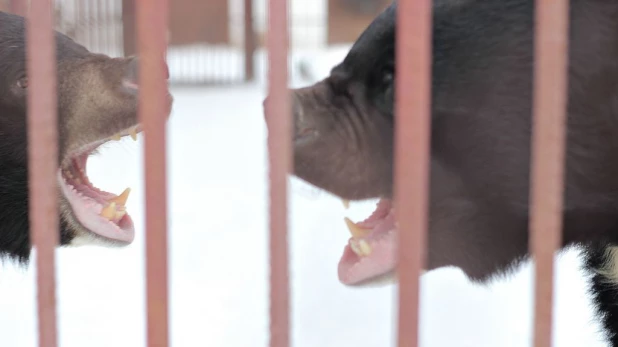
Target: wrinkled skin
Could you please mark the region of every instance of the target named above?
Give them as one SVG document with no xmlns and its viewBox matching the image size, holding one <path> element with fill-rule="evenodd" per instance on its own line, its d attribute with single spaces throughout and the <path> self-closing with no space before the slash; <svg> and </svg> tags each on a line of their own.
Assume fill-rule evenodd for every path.
<svg viewBox="0 0 618 347">
<path fill-rule="evenodd" d="M 138 96 L 137 90 L 127 87 L 127 83 L 137 83 L 138 62 L 136 58 L 114 58 L 92 53 L 63 34 L 55 32 L 57 67 L 59 166 L 65 163 L 69 152 L 89 143 L 109 137 L 121 130 L 138 124 L 137 116 Z M 28 84 L 26 66 L 24 21 L 22 17 L 0 12 L 0 255 L 26 263 L 29 258 L 31 246 L 29 238 L 27 129 L 26 128 Z M 75 220 L 64 197 L 59 192 L 60 241 L 62 245 L 72 244 L 77 237 L 89 234 L 87 230 Z M 97 238 L 90 234 L 89 241 L 93 241 Z M 112 241 L 105 244 L 112 247 Z M 170 96 L 169 107 L 172 101 Z"/>
<path fill-rule="evenodd" d="M 427 270 L 456 265 L 472 280 L 482 282 L 507 272 L 528 257 L 529 181 L 533 78 L 533 47 L 534 0 L 445 0 L 434 2 L 433 27 L 431 160 Z M 585 251 L 586 267 L 594 273 L 591 290 L 606 328 L 611 346 L 618 346 L 618 293 L 615 285 L 618 281 L 613 265 L 618 260 L 613 251 L 618 239 L 618 76 L 618 2 L 599 0 L 572 0 L 570 14 L 568 118 L 562 246 L 581 246 Z M 294 140 L 294 175 L 341 198 L 353 200 L 392 197 L 393 176 L 394 94 L 396 65 L 394 56 L 396 4 L 377 17 L 355 43 L 343 61 L 332 69 L 330 76 L 312 86 L 293 90 Z"/>
</svg>

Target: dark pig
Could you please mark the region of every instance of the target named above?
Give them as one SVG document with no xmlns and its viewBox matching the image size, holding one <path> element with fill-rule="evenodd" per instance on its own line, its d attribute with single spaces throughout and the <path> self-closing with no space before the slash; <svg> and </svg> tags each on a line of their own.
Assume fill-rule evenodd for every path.
<svg viewBox="0 0 618 347">
<path fill-rule="evenodd" d="M 494 277 L 504 275 L 528 258 L 528 237 L 534 49 L 535 0 L 434 0 L 433 14 L 432 105 L 429 220 L 427 270 L 451 266 L 459 267 L 473 281 L 484 283 Z M 376 211 L 364 221 L 356 223 L 346 220 L 352 236 L 344 249 L 338 270 L 340 282 L 354 286 L 374 283 L 393 274 L 397 267 L 393 197 L 393 157 L 395 74 L 397 65 L 406 61 L 395 62 L 395 28 L 397 4 L 395 3 L 374 19 L 356 41 L 343 61 L 323 80 L 311 86 L 292 90 L 294 126 L 293 143 L 294 175 L 345 200 L 380 199 Z M 618 2 L 601 0 L 570 0 L 570 13 L 566 168 L 562 247 L 579 246 L 584 250 L 587 268 L 592 274 L 592 291 L 612 345 L 618 346 L 618 181 Z"/>
<path fill-rule="evenodd" d="M 141 127 L 137 119 L 138 91 L 137 79 L 139 63 L 137 58 L 113 58 L 91 52 L 62 33 L 55 32 L 57 65 L 58 121 L 59 150 L 57 179 L 58 185 L 60 241 L 62 245 L 92 243 L 107 246 L 123 246 L 131 243 L 134 238 L 134 224 L 125 206 L 130 190 L 126 190 L 118 195 L 100 190 L 91 183 L 86 172 L 87 159 L 103 144 L 130 135 L 134 140 Z M 31 247 L 29 231 L 27 130 L 26 126 L 28 82 L 26 71 L 25 21 L 23 17 L 0 12 L 0 255 L 26 264 L 29 258 Z M 171 112 L 172 98 L 168 93 L 167 114 Z"/>
</svg>

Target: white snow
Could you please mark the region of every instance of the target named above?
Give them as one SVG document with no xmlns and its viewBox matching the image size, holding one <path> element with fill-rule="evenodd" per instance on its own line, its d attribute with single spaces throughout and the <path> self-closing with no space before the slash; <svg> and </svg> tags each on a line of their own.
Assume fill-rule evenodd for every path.
<svg viewBox="0 0 618 347">
<path fill-rule="evenodd" d="M 174 88 L 175 104 L 168 128 L 169 192 L 170 310 L 172 346 L 265 347 L 268 342 L 267 158 L 266 132 L 261 105 L 266 90 L 262 75 L 258 83 L 222 88 Z M 120 193 L 127 186 L 134 188 L 128 203 L 138 229 L 135 244 L 123 249 L 80 248 L 59 250 L 57 254 L 59 338 L 61 347 L 145 347 L 144 242 L 142 164 L 142 137 L 136 145 L 129 140 L 111 144 L 88 163 L 91 180 L 104 189 Z M 336 265 L 347 237 L 343 219 L 345 212 L 340 201 L 297 180 L 290 179 L 290 238 L 293 347 L 396 346 L 396 288 L 352 289 L 339 284 L 336 275 Z M 424 347 L 513 347 L 531 346 L 532 322 L 532 271 L 528 265 L 513 276 L 484 287 L 470 284 L 456 269 L 442 269 L 425 275 L 422 280 L 421 340 Z M 570 251 L 558 260 L 555 346 L 602 346 L 599 324 L 593 316 L 576 252 Z M 33 267 L 24 271 L 6 263 L 0 275 L 0 332 L 3 347 L 34 347 L 36 342 L 35 288 Z M 326 54 L 308 53 L 299 55 L 315 68 L 316 76 L 324 76 L 346 51 L 339 49 Z M 370 204 L 353 205 L 348 215 L 358 218 L 372 209 Z"/>
</svg>

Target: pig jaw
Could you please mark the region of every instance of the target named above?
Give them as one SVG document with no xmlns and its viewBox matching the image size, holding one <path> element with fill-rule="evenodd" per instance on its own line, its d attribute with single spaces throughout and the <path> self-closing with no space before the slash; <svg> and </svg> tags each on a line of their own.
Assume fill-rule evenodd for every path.
<svg viewBox="0 0 618 347">
<path fill-rule="evenodd" d="M 138 122 L 139 72 L 139 60 L 135 57 L 118 59 L 96 54 L 89 54 L 78 62 L 70 60 L 61 61 L 59 97 L 64 101 L 60 106 L 60 114 L 63 118 L 61 130 L 62 146 L 58 179 L 62 199 L 61 210 L 65 223 L 75 237 L 71 241 L 71 245 L 92 244 L 107 246 L 122 246 L 130 244 L 134 240 L 135 231 L 133 222 L 126 205 L 131 189 L 127 187 L 124 191 L 114 193 L 101 190 L 92 183 L 87 174 L 87 160 L 103 145 L 127 137 L 135 141 L 142 128 Z M 170 113 L 172 102 L 171 95 L 167 91 L 161 100 L 166 116 Z"/>
</svg>

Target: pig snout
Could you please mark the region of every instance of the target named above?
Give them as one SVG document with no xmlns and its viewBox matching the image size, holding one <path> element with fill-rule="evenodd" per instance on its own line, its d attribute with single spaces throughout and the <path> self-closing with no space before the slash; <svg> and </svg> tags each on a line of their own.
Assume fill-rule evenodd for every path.
<svg viewBox="0 0 618 347">
<path fill-rule="evenodd" d="M 292 94 L 291 102 L 292 108 L 293 133 L 293 137 L 294 141 L 297 145 L 306 143 L 314 138 L 316 134 L 316 130 L 315 126 L 308 116 L 306 106 L 298 92 L 294 91 Z"/>
<path fill-rule="evenodd" d="M 293 90 L 289 92 L 289 104 L 291 109 L 292 133 L 292 137 L 295 145 L 303 144 L 312 139 L 317 134 L 315 126 L 307 115 L 306 105 L 303 103 L 303 99 L 298 90 Z M 272 96 L 269 96 L 264 99 L 263 103 L 264 116 L 266 120 L 276 121 L 273 117 L 275 116 L 274 111 L 276 106 L 273 102 Z"/>
</svg>

